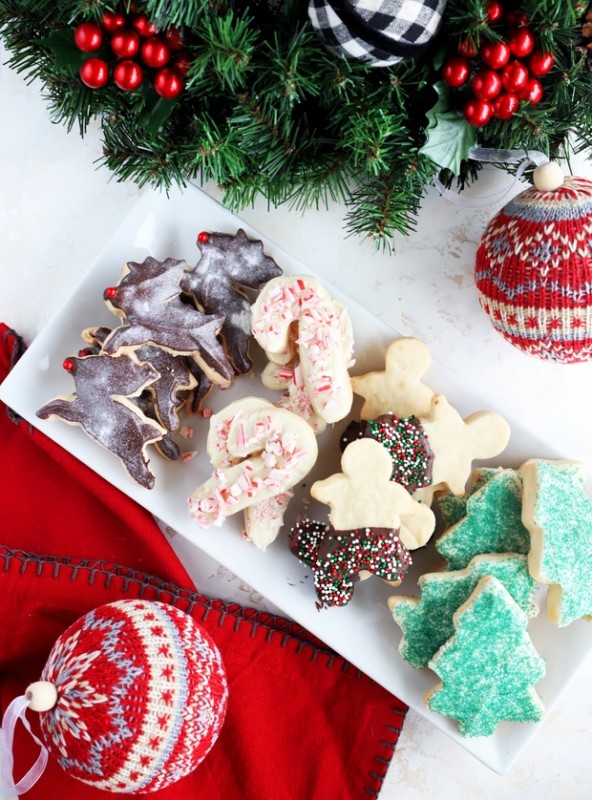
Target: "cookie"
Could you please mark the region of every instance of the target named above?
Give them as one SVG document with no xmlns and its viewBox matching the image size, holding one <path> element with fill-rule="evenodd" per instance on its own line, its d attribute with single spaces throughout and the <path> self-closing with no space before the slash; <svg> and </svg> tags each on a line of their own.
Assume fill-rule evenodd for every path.
<svg viewBox="0 0 592 800">
<path fill-rule="evenodd" d="M 513 554 L 477 555 L 464 570 L 425 573 L 417 580 L 421 594 L 420 598 L 398 595 L 389 598 L 388 605 L 395 621 L 402 630 L 403 636 L 399 645 L 399 651 L 404 660 L 417 669 L 427 666 L 431 658 L 454 632 L 453 615 L 460 606 L 465 603 L 482 577 L 489 575 L 494 577 L 504 585 L 528 617 L 535 616 L 538 612 L 534 597 L 536 583 L 529 572 L 526 556 Z"/>
<path fill-rule="evenodd" d="M 250 239 L 242 228 L 235 234 L 201 232 L 197 240 L 201 252 L 200 259 L 194 268 L 182 275 L 180 284 L 183 291 L 193 295 L 202 311 L 206 314 L 223 317 L 220 333 L 230 360 L 238 374 L 246 374 L 252 369 L 252 362 L 249 354 L 252 318 L 251 305 L 252 301 L 245 289 L 259 290 L 266 282 L 282 274 L 282 270 L 274 259 L 264 253 L 262 241 Z"/>
<path fill-rule="evenodd" d="M 381 371 L 374 371 L 358 376 L 351 376 L 353 392 L 365 399 L 360 412 L 361 419 L 372 419 L 386 413 L 393 413 L 400 417 L 419 416 L 429 413 L 434 391 L 420 380 L 430 365 L 430 356 L 427 346 L 418 339 L 411 337 L 403 337 L 393 341 L 387 349 L 385 357 L 385 369 Z"/>
<path fill-rule="evenodd" d="M 449 490 L 441 491 L 435 495 L 435 501 L 442 523 L 444 529 L 450 528 L 466 516 L 467 503 L 471 495 L 485 484 L 490 477 L 496 473 L 500 468 L 479 467 L 473 470 L 469 480 L 469 485 L 467 491 L 460 495 L 456 495 Z"/>
<path fill-rule="evenodd" d="M 486 576 L 481 579 L 467 601 L 454 613 L 453 620 L 455 632 L 442 646 L 428 664 L 442 682 L 428 692 L 424 699 L 429 709 L 458 721 L 460 734 L 468 737 L 492 735 L 501 721 L 538 722 L 543 714 L 543 704 L 534 687 L 545 674 L 545 664 L 534 648 L 527 631 L 528 619 L 503 584 L 494 577 Z"/>
<path fill-rule="evenodd" d="M 309 424 L 288 410 L 278 408 L 257 398 L 246 398 L 233 404 L 233 413 L 213 415 L 210 421 L 210 430 L 216 433 L 208 437 L 208 452 L 215 453 L 213 475 L 193 492 L 188 501 L 190 514 L 200 527 L 223 524 L 226 517 L 254 504 L 287 492 L 306 476 L 316 461 L 318 450 L 316 438 Z"/>
<path fill-rule="evenodd" d="M 415 501 L 403 486 L 392 481 L 392 459 L 387 450 L 375 440 L 363 438 L 349 444 L 343 452 L 341 459 L 341 472 L 314 483 L 310 489 L 311 496 L 330 507 L 329 521 L 337 531 L 369 528 L 374 529 L 384 528 L 399 531 L 399 537 L 407 549 L 411 550 L 424 545 L 432 535 L 435 525 L 435 518 L 431 509 L 424 504 Z"/>
<path fill-rule="evenodd" d="M 182 300 L 180 282 L 186 270 L 185 262 L 169 258 L 162 262 L 148 256 L 143 263 L 128 262 L 117 286 L 106 288 L 104 298 L 110 310 L 122 319 L 122 325 L 111 332 L 103 344 L 103 350 L 110 355 L 118 355 L 132 351 L 145 344 L 153 344 L 178 355 L 183 354 L 193 356 L 213 383 L 229 383 L 234 376 L 234 371 L 217 336 L 225 319 L 222 315 L 211 315 L 200 312 L 191 304 Z"/>
<path fill-rule="evenodd" d="M 592 500 L 587 496 L 585 488 L 585 468 L 582 463 L 562 460 L 531 459 L 520 467 L 523 483 L 523 521 L 530 534 L 529 568 L 534 578 L 548 587 L 548 614 L 551 621 L 558 626 L 565 626 L 581 618 L 592 619 Z"/>
<path fill-rule="evenodd" d="M 528 554 L 530 547 L 530 537 L 528 531 L 522 522 L 522 483 L 515 471 L 510 468 L 494 472 L 484 484 L 469 496 L 466 506 L 466 516 L 443 533 L 436 541 L 435 546 L 437 550 L 448 562 L 448 568 L 454 570 L 464 568 L 474 556 L 481 554 L 504 553 L 510 552 L 522 554 Z"/>
<path fill-rule="evenodd" d="M 388 529 L 363 528 L 349 531 L 335 531 L 332 526 L 313 520 L 305 519 L 291 529 L 289 541 L 290 551 L 304 563 L 312 568 L 317 599 L 317 608 L 345 606 L 353 597 L 355 584 L 362 575 L 374 575 L 392 583 L 400 583 L 411 563 L 411 557 L 395 531 Z"/>
<path fill-rule="evenodd" d="M 372 438 L 388 450 L 392 460 L 392 471 L 391 480 L 402 485 L 411 493 L 432 483 L 432 465 L 434 456 L 420 421 L 418 417 L 401 418 L 394 414 L 384 414 L 372 420 L 352 421 L 345 430 L 340 440 L 340 445 L 342 452 L 350 442 L 362 438 Z"/>
<path fill-rule="evenodd" d="M 419 417 L 434 456 L 432 475 L 432 485 L 418 493 L 418 498 L 430 503 L 435 492 L 447 489 L 458 495 L 464 494 L 466 485 L 472 470 L 473 460 L 491 458 L 501 453 L 507 445 L 510 437 L 510 427 L 501 415 L 492 411 L 477 411 L 463 419 L 457 410 L 451 406 L 443 395 L 433 395 L 429 414 Z"/>
<path fill-rule="evenodd" d="M 280 404 L 305 418 L 318 416 L 324 423 L 334 423 L 344 418 L 351 410 L 353 395 L 349 373 L 353 351 L 353 336 L 351 322 L 344 307 L 333 299 L 317 279 L 303 275 L 277 277 L 265 285 L 252 307 L 253 317 L 252 331 L 255 338 L 264 351 L 268 360 L 291 371 L 291 375 L 286 379 L 287 395 Z"/>
<path fill-rule="evenodd" d="M 92 355 L 84 358 L 74 357 L 65 360 L 64 366 L 74 379 L 75 393 L 58 397 L 46 404 L 35 413 L 42 419 L 59 418 L 70 424 L 80 425 L 89 436 L 118 457 L 134 480 L 150 490 L 154 484 L 154 474 L 150 469 L 146 446 L 160 440 L 167 431 L 160 425 L 146 416 L 131 401 L 159 378 L 158 374 L 152 365 L 139 363 L 131 357 L 111 358 L 100 355 Z"/>
</svg>

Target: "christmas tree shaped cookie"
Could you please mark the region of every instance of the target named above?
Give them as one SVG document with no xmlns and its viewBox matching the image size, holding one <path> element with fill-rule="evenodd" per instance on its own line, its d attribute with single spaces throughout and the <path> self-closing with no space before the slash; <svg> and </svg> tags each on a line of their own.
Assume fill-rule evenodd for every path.
<svg viewBox="0 0 592 800">
<path fill-rule="evenodd" d="M 442 534 L 436 542 L 437 551 L 448 560 L 449 569 L 463 569 L 474 556 L 485 553 L 528 553 L 530 546 L 530 536 L 521 519 L 522 509 L 522 483 L 513 469 L 499 470 L 468 498 L 465 517 Z"/>
<path fill-rule="evenodd" d="M 536 586 L 534 579 L 529 574 L 526 556 L 508 554 L 504 555 L 483 555 L 475 557 L 466 569 L 457 571 L 428 573 L 421 575 L 418 582 L 422 597 L 393 596 L 387 602 L 395 621 L 402 629 L 403 637 L 398 648 L 402 657 L 415 668 L 425 667 L 436 652 L 454 632 L 453 615 L 472 593 L 481 578 L 488 575 L 495 577 L 507 588 L 513 598 L 528 616 L 536 616 L 538 609 L 533 599 Z"/>
<path fill-rule="evenodd" d="M 561 461 L 529 460 L 520 469 L 523 479 L 523 520 L 531 535 L 531 549 L 529 553 L 529 567 L 532 575 L 540 582 L 549 585 L 548 598 L 548 611 L 550 620 L 559 626 L 565 626 L 582 617 L 592 618 L 592 500 L 587 497 L 585 490 L 585 473 L 583 464 L 577 462 Z"/>
<path fill-rule="evenodd" d="M 488 575 L 481 579 L 469 598 L 454 615 L 455 633 L 438 651 L 428 665 L 442 681 L 424 697 L 429 709 L 458 721 L 460 733 L 467 737 L 492 735 L 500 721 L 528 722 L 541 720 L 544 707 L 534 687 L 545 674 L 544 661 L 537 653 L 527 632 L 527 617 L 500 581 Z"/>
<path fill-rule="evenodd" d="M 445 529 L 451 527 L 462 520 L 466 516 L 467 510 L 467 504 L 470 496 L 483 486 L 500 468 L 479 467 L 474 470 L 470 478 L 468 490 L 463 495 L 455 495 L 452 491 L 447 491 L 437 494 L 435 500 L 443 525 Z"/>
</svg>

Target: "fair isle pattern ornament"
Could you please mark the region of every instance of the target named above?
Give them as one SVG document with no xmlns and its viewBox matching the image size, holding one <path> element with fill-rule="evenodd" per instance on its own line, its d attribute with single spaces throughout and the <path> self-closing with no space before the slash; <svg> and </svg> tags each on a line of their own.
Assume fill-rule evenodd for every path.
<svg viewBox="0 0 592 800">
<path fill-rule="evenodd" d="M 502 208 L 489 224 L 477 250 L 475 272 L 475 280 L 480 303 L 496 330 L 514 346 L 537 358 L 568 364 L 592 360 L 592 180 L 564 175 L 560 167 L 553 162 L 536 168 L 533 177 L 535 185 L 523 192 Z"/>
<path fill-rule="evenodd" d="M 193 771 L 214 745 L 223 724 L 228 698 L 228 687 L 220 653 L 209 635 L 185 612 L 163 603 L 141 600 L 123 600 L 101 606 L 78 620 L 60 636 L 52 649 L 41 676 L 43 681 L 55 686 L 58 701 L 48 710 L 40 713 L 41 734 L 47 749 L 70 775 L 99 789 L 117 792 L 146 793 L 162 789 Z"/>
</svg>

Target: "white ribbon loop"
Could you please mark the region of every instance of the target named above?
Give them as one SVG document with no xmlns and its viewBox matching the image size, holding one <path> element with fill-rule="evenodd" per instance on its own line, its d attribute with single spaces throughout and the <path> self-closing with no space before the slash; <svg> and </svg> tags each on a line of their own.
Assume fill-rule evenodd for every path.
<svg viewBox="0 0 592 800">
<path fill-rule="evenodd" d="M 46 766 L 48 759 L 48 752 L 46 747 L 33 733 L 26 717 L 26 711 L 30 703 L 30 699 L 24 695 L 16 698 L 10 703 L 5 712 L 0 731 L 0 800 L 15 800 L 20 795 L 30 790 L 40 777 Z M 15 728 L 20 719 L 28 732 L 40 749 L 39 757 L 25 775 L 15 784 L 13 773 L 14 762 L 13 753 L 13 747 Z"/>
<path fill-rule="evenodd" d="M 533 165 L 537 167 L 548 163 L 549 159 L 543 152 L 534 150 L 501 149 L 478 147 L 469 148 L 468 156 L 470 160 L 486 163 L 495 163 L 499 164 L 520 162 L 511 184 L 499 190 L 474 197 L 468 197 L 445 187 L 438 177 L 434 176 L 434 183 L 440 194 L 449 201 L 461 206 L 472 208 L 481 208 L 499 202 L 513 189 L 529 166 Z"/>
</svg>

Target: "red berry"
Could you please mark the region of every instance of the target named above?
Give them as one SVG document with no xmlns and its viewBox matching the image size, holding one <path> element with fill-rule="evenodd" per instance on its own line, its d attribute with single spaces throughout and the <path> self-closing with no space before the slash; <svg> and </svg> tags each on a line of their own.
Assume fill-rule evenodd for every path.
<svg viewBox="0 0 592 800">
<path fill-rule="evenodd" d="M 73 372 L 75 369 L 75 362 L 74 360 L 70 358 L 66 358 L 63 362 L 62 367 L 63 365 L 63 369 L 69 372 Z"/>
<path fill-rule="evenodd" d="M 543 96 L 543 87 L 539 80 L 535 78 L 530 78 L 526 85 L 518 94 L 519 99 L 528 102 L 532 105 L 536 105 L 540 102 Z"/>
<path fill-rule="evenodd" d="M 495 70 L 481 70 L 476 73 L 471 80 L 471 88 L 474 95 L 477 99 L 488 100 L 495 98 L 500 93 L 502 86 L 501 78 Z"/>
<path fill-rule="evenodd" d="M 487 124 L 490 120 L 493 114 L 493 104 L 487 100 L 473 99 L 475 100 L 469 100 L 464 109 L 464 117 L 469 124 L 474 127 L 481 127 Z"/>
<path fill-rule="evenodd" d="M 159 95 L 167 99 L 171 99 L 179 95 L 182 91 L 184 87 L 184 83 L 182 75 L 173 68 L 165 67 L 157 72 L 154 81 L 154 88 Z"/>
<path fill-rule="evenodd" d="M 492 69 L 499 70 L 506 66 L 510 60 L 511 54 L 509 46 L 506 42 L 487 42 L 481 47 L 480 52 L 481 58 L 486 65 Z"/>
<path fill-rule="evenodd" d="M 174 59 L 173 65 L 176 70 L 182 75 L 186 75 L 191 65 L 192 61 L 191 57 L 186 53 L 182 53 Z"/>
<path fill-rule="evenodd" d="M 554 66 L 555 60 L 552 54 L 548 52 L 535 52 L 530 57 L 528 63 L 531 74 L 536 77 L 540 77 L 546 75 L 552 68 Z"/>
<path fill-rule="evenodd" d="M 206 244 L 209 239 L 209 233 L 205 231 L 203 231 L 198 234 L 197 239 L 198 243 L 202 244 Z"/>
<path fill-rule="evenodd" d="M 104 29 L 112 34 L 116 29 L 125 27 L 125 18 L 122 14 L 106 10 L 102 15 L 101 24 Z"/>
<path fill-rule="evenodd" d="M 528 25 L 529 21 L 528 15 L 524 12 L 516 10 L 510 10 L 505 13 L 505 18 L 507 22 L 518 27 L 522 27 Z"/>
<path fill-rule="evenodd" d="M 143 73 L 141 68 L 135 61 L 126 59 L 119 62 L 115 67 L 113 73 L 113 79 L 116 85 L 121 89 L 125 91 L 132 91 L 139 87 L 143 79 Z"/>
<path fill-rule="evenodd" d="M 516 94 L 508 92 L 504 92 L 498 96 L 494 102 L 494 116 L 499 119 L 504 120 L 509 120 L 519 108 L 520 104 L 520 100 Z"/>
<path fill-rule="evenodd" d="M 102 87 L 107 83 L 109 75 L 108 65 L 104 60 L 97 58 L 89 58 L 80 66 L 79 74 L 82 81 L 85 85 L 92 89 L 97 89 Z"/>
<path fill-rule="evenodd" d="M 166 42 L 172 52 L 177 52 L 185 47 L 185 43 L 183 39 L 181 31 L 179 29 L 172 27 L 163 33 Z"/>
<path fill-rule="evenodd" d="M 487 17 L 487 21 L 490 23 L 494 23 L 502 19 L 504 14 L 503 7 L 501 3 L 496 0 L 488 0 L 485 9 Z"/>
<path fill-rule="evenodd" d="M 472 58 L 476 56 L 478 51 L 478 47 L 469 40 L 471 39 L 464 39 L 459 42 L 458 49 L 458 54 L 466 58 Z"/>
<path fill-rule="evenodd" d="M 517 58 L 525 58 L 534 50 L 535 44 L 535 39 L 530 29 L 526 27 L 521 27 L 511 31 L 508 37 L 508 42 L 512 55 Z"/>
<path fill-rule="evenodd" d="M 514 60 L 504 67 L 501 74 L 501 80 L 503 88 L 509 92 L 518 92 L 526 86 L 530 76 L 527 68 L 521 62 Z"/>
<path fill-rule="evenodd" d="M 135 31 L 128 29 L 118 29 L 111 38 L 111 48 L 118 57 L 127 59 L 136 56 L 140 48 L 140 37 Z"/>
<path fill-rule="evenodd" d="M 170 58 L 170 50 L 166 43 L 156 36 L 145 39 L 141 49 L 141 56 L 146 65 L 155 68 L 160 68 L 166 65 Z"/>
<path fill-rule="evenodd" d="M 77 26 L 74 32 L 74 40 L 78 49 L 84 52 L 92 52 L 99 49 L 103 40 L 103 31 L 99 26 L 89 22 L 84 22 Z"/>
<path fill-rule="evenodd" d="M 156 26 L 153 24 L 145 13 L 140 13 L 136 15 L 132 21 L 132 25 L 139 35 L 146 38 L 154 35 L 158 32 Z"/>
<path fill-rule="evenodd" d="M 454 56 L 447 59 L 444 63 L 442 69 L 442 78 L 445 83 L 452 87 L 458 87 L 463 85 L 468 79 L 470 72 L 470 67 L 468 62 L 465 58 L 458 56 Z"/>
</svg>

